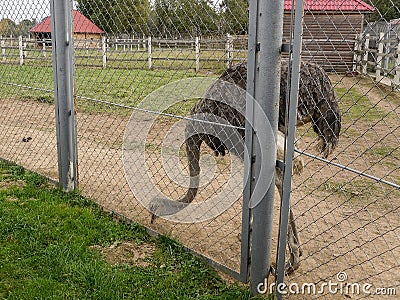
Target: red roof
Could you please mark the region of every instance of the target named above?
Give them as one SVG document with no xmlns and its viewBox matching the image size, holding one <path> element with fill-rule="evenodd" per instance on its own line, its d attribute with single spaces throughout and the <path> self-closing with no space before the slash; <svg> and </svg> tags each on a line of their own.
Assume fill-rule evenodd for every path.
<svg viewBox="0 0 400 300">
<path fill-rule="evenodd" d="M 305 11 L 350 11 L 371 12 L 375 11 L 373 7 L 360 0 L 304 0 L 304 7 Z M 284 0 L 284 10 L 291 10 L 292 6 L 292 0 Z"/>
<path fill-rule="evenodd" d="M 74 33 L 95 33 L 102 34 L 105 32 L 97 26 L 80 12 L 74 9 L 73 14 L 73 28 Z M 50 17 L 46 17 L 42 22 L 30 29 L 30 32 L 45 32 L 50 33 L 51 31 L 51 22 L 50 24 L 51 19 Z"/>
<path fill-rule="evenodd" d="M 390 24 L 395 25 L 396 25 L 400 24 L 400 18 L 396 19 L 394 19 L 390 21 Z"/>
</svg>

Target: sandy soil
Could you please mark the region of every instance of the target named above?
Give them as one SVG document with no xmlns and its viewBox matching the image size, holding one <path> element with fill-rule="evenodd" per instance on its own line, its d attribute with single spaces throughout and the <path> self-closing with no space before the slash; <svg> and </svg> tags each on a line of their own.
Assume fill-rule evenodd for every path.
<svg viewBox="0 0 400 300">
<path fill-rule="evenodd" d="M 299 229 L 303 252 L 300 269 L 286 279 L 288 283 L 310 283 L 321 284 L 330 280 L 338 282 L 335 274 L 346 271 L 348 283 L 369 283 L 376 287 L 397 287 L 400 295 L 400 192 L 394 188 L 359 176 L 342 169 L 305 157 L 306 167 L 302 175 L 294 178 L 292 198 L 293 208 Z M 159 219 L 154 224 L 150 224 L 150 214 L 133 196 L 124 174 L 121 144 L 128 119 L 117 115 L 78 113 L 77 118 L 78 136 L 79 182 L 83 195 L 90 197 L 106 208 L 178 240 L 184 245 L 238 272 L 240 261 L 241 199 L 237 199 L 231 207 L 218 217 L 202 223 L 178 224 Z M 8 99 L 1 99 L 0 107 L 0 157 L 16 162 L 53 179 L 57 179 L 57 159 L 54 114 L 54 108 L 49 104 Z M 368 95 L 372 102 L 379 103 L 379 110 L 389 113 L 381 121 L 359 119 L 343 124 L 341 140 L 332 158 L 335 162 L 399 184 L 399 136 L 399 116 L 387 100 L 377 100 L 379 93 L 369 91 Z M 154 184 L 162 189 L 169 197 L 178 198 L 185 190 L 177 187 L 163 170 L 156 151 L 150 147 L 147 163 L 148 170 L 154 179 Z M 217 193 L 229 175 L 229 156 L 223 160 L 218 158 L 216 179 L 201 189 L 196 201 L 201 201 Z M 154 126 L 149 140 L 157 149 L 168 130 L 168 122 L 161 122 Z M 314 154 L 315 136 L 302 129 L 299 133 L 303 149 Z M 278 225 L 279 205 L 275 200 L 276 211 L 274 225 L 274 244 Z M 338 84 L 345 88 L 351 88 L 354 78 L 345 78 Z M 364 295 L 336 295 L 332 298 L 360 298 Z M 312 296 L 296 295 L 298 299 L 316 298 L 321 295 Z M 391 149 L 383 157 L 381 149 Z M 377 295 L 370 298 L 380 299 Z"/>
<path fill-rule="evenodd" d="M 104 258 L 109 264 L 114 265 L 118 265 L 125 264 L 145 267 L 149 266 L 149 259 L 151 259 L 156 249 L 154 244 L 146 243 L 137 244 L 133 242 L 124 241 L 126 242 L 114 243 L 108 247 L 104 247 L 97 245 L 91 246 L 91 248 L 97 250 Z"/>
</svg>

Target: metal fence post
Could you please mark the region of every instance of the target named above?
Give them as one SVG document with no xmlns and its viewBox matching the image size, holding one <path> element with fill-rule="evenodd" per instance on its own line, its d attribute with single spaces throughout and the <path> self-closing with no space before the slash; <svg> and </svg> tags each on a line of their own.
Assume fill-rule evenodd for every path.
<svg viewBox="0 0 400 300">
<path fill-rule="evenodd" d="M 51 8 L 52 52 L 54 79 L 56 127 L 57 141 L 58 163 L 59 181 L 60 187 L 65 191 L 73 191 L 77 186 L 77 164 L 76 133 L 74 103 L 73 54 L 72 25 L 72 1 L 66 0 L 50 0 Z"/>
<path fill-rule="evenodd" d="M 261 106 L 271 125 L 273 132 L 277 132 L 280 82 L 280 52 L 282 43 L 283 21 L 283 1 L 265 0 L 250 1 L 248 72 L 247 77 L 247 90 Z M 265 287 L 264 283 L 268 275 L 270 267 L 270 256 L 271 250 L 274 192 L 274 180 L 269 186 L 265 186 L 266 192 L 262 199 L 251 211 L 252 224 L 250 242 L 250 277 L 251 293 L 256 294 L 260 293 L 260 285 Z M 268 151 L 272 145 L 259 145 L 255 137 L 252 144 L 252 162 L 250 178 L 255 182 L 265 180 L 259 176 L 261 165 L 269 169 L 274 169 L 276 161 L 261 161 L 261 151 Z M 260 129 L 259 132 L 251 133 L 256 136 L 264 133 Z M 275 140 L 270 140 L 269 143 L 275 143 Z M 252 193 L 251 197 L 258 197 Z M 277 157 L 275 152 L 272 157 Z M 255 125 L 259 122 L 254 120 Z"/>
<path fill-rule="evenodd" d="M 283 173 L 283 182 L 281 198 L 279 227 L 278 240 L 277 257 L 276 282 L 278 286 L 284 282 L 284 278 L 286 255 L 287 236 L 290 210 L 290 199 L 292 176 L 292 171 L 294 151 L 295 136 L 297 117 L 297 102 L 299 90 L 299 83 L 301 59 L 303 28 L 303 0 L 297 0 L 295 6 L 295 12 L 293 36 L 292 57 L 292 61 L 290 61 L 291 57 L 289 53 L 289 67 L 292 70 L 288 70 L 288 85 L 287 87 L 290 92 L 287 96 L 290 100 L 286 112 L 288 112 L 287 125 L 287 130 L 286 134 L 287 140 L 284 163 L 285 162 Z M 282 293 L 277 288 L 277 298 L 282 300 Z"/>
</svg>

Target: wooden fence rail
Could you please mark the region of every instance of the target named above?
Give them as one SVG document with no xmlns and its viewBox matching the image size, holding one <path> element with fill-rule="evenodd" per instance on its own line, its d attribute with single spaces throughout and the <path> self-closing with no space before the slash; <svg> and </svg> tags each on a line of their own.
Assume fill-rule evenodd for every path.
<svg viewBox="0 0 400 300">
<path fill-rule="evenodd" d="M 97 40 L 85 40 L 75 39 L 75 57 L 77 66 L 89 66 L 105 68 L 126 68 L 155 69 L 159 68 L 182 69 L 194 69 L 197 73 L 201 70 L 218 70 L 229 67 L 235 63 L 246 59 L 247 53 L 247 37 L 226 35 L 222 37 L 185 39 L 169 39 L 153 37 L 121 38 L 103 37 Z M 378 82 L 384 77 L 389 77 L 394 85 L 399 85 L 400 71 L 400 46 L 398 37 L 390 37 L 381 33 L 376 35 L 367 34 L 359 36 L 355 40 L 353 58 L 353 71 L 359 70 L 361 74 L 373 73 Z M 0 37 L 0 47 L 1 57 L 0 62 L 20 65 L 38 63 L 51 65 L 51 40 L 47 39 L 40 40 L 24 37 Z M 311 46 L 315 44 L 321 45 L 336 42 L 331 40 L 304 40 L 304 58 L 314 50 Z M 329 52 L 324 51 L 323 55 L 328 56 Z M 339 51 L 334 48 L 329 51 Z M 348 45 L 353 41 L 346 41 Z"/>
<path fill-rule="evenodd" d="M 74 39 L 76 64 L 80 65 L 100 67 L 104 68 L 113 67 L 113 63 L 131 62 L 130 66 L 135 67 L 135 62 L 143 69 L 141 62 L 147 62 L 147 68 L 150 69 L 156 68 L 154 61 L 175 62 L 175 65 L 171 66 L 172 70 L 180 64 L 193 68 L 197 73 L 201 69 L 209 69 L 210 62 L 220 63 L 228 67 L 237 62 L 246 58 L 247 49 L 235 49 L 233 36 L 228 35 L 217 39 L 202 39 L 198 37 L 191 39 L 167 39 L 151 37 L 135 38 L 107 38 L 104 36 L 100 39 L 96 40 L 92 39 L 88 40 Z M 51 61 L 51 40 L 46 39 L 42 40 L 28 38 L 20 36 L 16 38 L 10 37 L 0 37 L 1 61 L 4 63 L 11 63 L 23 65 L 29 60 L 34 60 Z"/>
<path fill-rule="evenodd" d="M 201 70 L 209 72 L 219 71 L 246 59 L 248 36 L 225 35 L 217 37 L 197 37 L 190 39 L 178 39 L 154 37 L 104 37 L 100 39 L 74 39 L 76 66 L 108 68 L 143 69 L 158 69 L 162 68 L 175 69 L 191 69 L 197 72 Z M 303 39 L 303 58 L 311 60 L 319 64 L 329 72 L 342 73 L 352 69 L 357 59 L 353 57 L 352 51 L 355 40 L 342 40 L 327 39 Z M 51 41 L 30 39 L 23 37 L 21 46 L 20 40 L 14 38 L 0 39 L 1 57 L 0 62 L 9 63 L 31 64 L 34 62 L 47 65 L 51 63 Z"/>
<path fill-rule="evenodd" d="M 383 32 L 372 35 L 371 33 L 366 33 L 365 35 L 358 38 L 355 48 L 355 59 L 357 63 L 355 65 L 360 66 L 360 70 L 361 74 L 365 75 L 368 73 L 374 75 L 376 81 L 380 82 L 385 77 L 391 79 L 388 81 L 391 85 L 398 86 L 400 85 L 400 41 L 399 37 L 395 36 L 394 37 L 388 36 Z"/>
</svg>

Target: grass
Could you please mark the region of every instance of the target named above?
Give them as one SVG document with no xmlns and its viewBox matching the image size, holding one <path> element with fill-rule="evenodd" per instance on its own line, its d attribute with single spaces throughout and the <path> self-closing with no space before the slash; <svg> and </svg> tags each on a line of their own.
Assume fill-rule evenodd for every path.
<svg viewBox="0 0 400 300">
<path fill-rule="evenodd" d="M 183 250 L 179 244 L 165 237 L 152 238 L 147 235 L 143 227 L 136 224 L 119 223 L 103 212 L 91 201 L 82 197 L 77 193 L 63 193 L 47 182 L 43 177 L 25 170 L 20 167 L 0 160 L 0 299 L 159 299 L 251 299 L 248 289 L 236 284 L 228 286 L 213 269 Z M 147 258 L 148 266 L 140 266 L 124 264 L 115 266 L 111 265 L 95 250 L 89 246 L 98 245 L 106 247 L 122 241 L 130 241 L 136 244 L 150 243 L 156 246 L 154 254 Z"/>
<path fill-rule="evenodd" d="M 340 100 L 341 109 L 343 116 L 343 123 L 348 124 L 355 122 L 360 119 L 365 120 L 372 122 L 375 122 L 382 119 L 385 113 L 378 108 L 369 100 L 367 96 L 361 94 L 355 87 L 350 89 L 344 88 L 335 88 L 335 92 Z"/>
<path fill-rule="evenodd" d="M 169 83 L 182 79 L 196 76 L 193 72 L 176 71 L 164 70 L 160 71 L 148 70 L 96 69 L 90 68 L 77 68 L 76 73 L 76 89 L 78 97 L 77 107 L 82 111 L 97 112 L 106 110 L 112 112 L 119 110 L 106 104 L 96 103 L 78 96 L 91 98 L 131 107 L 137 107 L 142 100 L 153 91 Z"/>
<path fill-rule="evenodd" d="M 196 67 L 196 54 L 194 49 L 186 48 L 164 48 L 152 47 L 152 67 L 156 69 L 190 70 L 194 71 Z M 113 48 L 107 50 L 107 58 L 106 65 L 108 68 L 137 69 L 148 69 L 148 51 L 142 48 L 138 50 L 134 47 L 132 52 L 128 46 L 125 51 L 120 47 L 116 52 Z M 225 50 L 217 49 L 200 49 L 199 58 L 199 69 L 217 72 L 221 72 L 225 69 L 226 65 L 227 54 Z M 75 49 L 75 62 L 78 67 L 103 67 L 103 54 L 102 49 L 96 48 L 97 49 L 89 48 L 88 51 L 81 49 Z M 52 52 L 51 48 L 46 48 L 45 57 L 41 48 L 31 48 L 24 52 L 26 53 L 23 64 L 31 66 L 51 66 L 52 60 Z M 19 64 L 19 48 L 7 49 L 5 54 L 7 63 Z M 237 62 L 247 58 L 247 51 L 237 52 L 231 52 L 233 62 Z"/>
<path fill-rule="evenodd" d="M 394 199 L 400 196 L 399 192 L 394 188 L 377 183 L 370 180 L 364 179 L 354 179 L 350 181 L 346 180 L 339 180 L 331 179 L 318 185 L 317 189 L 320 191 L 326 192 L 335 197 L 336 200 L 341 199 L 346 202 L 350 201 L 351 203 L 356 204 L 366 205 L 372 202 L 378 202 L 381 207 L 386 207 L 387 203 L 384 201 L 377 201 L 377 199 L 386 199 L 386 197 L 390 197 Z"/>
<path fill-rule="evenodd" d="M 394 179 L 394 183 L 399 184 L 400 182 L 400 178 L 398 170 L 400 165 L 400 149 L 397 145 L 396 147 L 387 145 L 383 145 L 379 144 L 380 145 L 375 145 L 371 148 L 367 149 L 366 152 L 370 155 L 369 158 L 370 162 L 377 161 L 382 164 L 390 168 L 391 172 L 391 175 Z"/>
<path fill-rule="evenodd" d="M 359 132 L 354 128 L 354 124 L 363 123 L 375 123 L 383 119 L 391 117 L 391 115 L 386 113 L 374 104 L 367 96 L 362 94 L 357 86 L 350 88 L 338 87 L 336 84 L 335 91 L 339 102 L 340 110 L 342 114 L 342 123 L 345 127 L 342 133 L 345 132 L 349 135 L 354 136 L 359 135 Z M 309 126 L 298 127 L 299 136 L 316 137 L 313 129 Z"/>
<path fill-rule="evenodd" d="M 390 102 L 396 107 L 400 105 L 400 101 L 399 92 L 398 92 L 390 86 L 388 86 L 382 83 L 378 83 L 369 78 L 361 78 L 358 82 L 360 86 L 361 86 L 366 90 L 368 90 L 373 86 L 379 91 L 382 98 L 386 101 Z"/>
<path fill-rule="evenodd" d="M 84 50 L 76 50 L 75 56 L 76 70 L 76 90 L 78 97 L 78 107 L 83 110 L 94 112 L 107 110 L 105 105 L 92 103 L 79 97 L 91 98 L 129 106 L 135 106 L 147 95 L 156 89 L 166 84 L 176 80 L 202 75 L 195 72 L 195 52 L 191 49 L 161 49 L 154 46 L 152 56 L 152 70 L 148 70 L 148 51 L 119 51 L 109 50 L 107 58 L 107 69 L 102 69 L 102 50 L 89 49 L 88 53 Z M 41 49 L 33 48 L 28 51 L 23 66 L 19 66 L 19 54 L 17 49 L 7 49 L 7 54 L 6 64 L 0 64 L 1 82 L 15 84 L 13 85 L 5 85 L 0 94 L 8 97 L 15 93 L 15 85 L 28 87 L 33 87 L 33 89 L 25 88 L 18 96 L 24 99 L 51 102 L 53 98 L 51 92 L 47 93 L 42 90 L 53 90 L 52 53 L 47 51 L 45 58 Z M 217 75 L 226 69 L 226 53 L 222 50 L 203 49 L 200 54 L 200 69 L 209 75 L 209 69 Z M 247 53 L 235 53 L 234 62 L 245 59 Z"/>
<path fill-rule="evenodd" d="M 112 53 L 116 58 L 123 59 L 120 66 L 115 65 L 105 69 L 93 66 L 90 58 L 80 59 L 86 63 L 76 67 L 76 82 L 77 104 L 78 110 L 92 113 L 103 112 L 117 112 L 121 115 L 128 115 L 125 109 L 112 106 L 106 103 L 102 103 L 89 100 L 94 99 L 131 107 L 135 107 L 150 93 L 167 84 L 178 80 L 202 75 L 194 72 L 188 65 L 184 70 L 175 69 L 169 63 L 154 70 L 149 70 L 140 65 L 131 64 L 138 55 L 143 53 L 127 52 L 125 53 Z M 14 65 L 0 64 L 1 82 L 4 83 L 0 92 L 0 97 L 16 97 L 20 99 L 31 100 L 48 103 L 53 102 L 53 71 L 51 66 L 29 65 Z M 373 122 L 381 119 L 385 114 L 355 87 L 351 89 L 336 87 L 335 90 L 340 100 L 341 109 L 344 123 L 350 124 L 361 119 Z M 181 57 L 182 59 L 191 58 L 187 51 L 177 51 L 171 48 L 171 51 L 163 51 L 153 54 L 155 58 Z M 168 112 L 180 115 L 187 115 L 194 101 L 187 102 L 169 109 Z M 222 54 L 218 52 L 211 52 L 209 56 L 218 59 Z M 225 64 L 220 68 L 216 66 L 217 73 L 225 68 Z M 29 87 L 34 88 L 16 88 L 15 85 Z M 181 64 L 183 61 L 173 61 Z M 48 92 L 42 90 L 50 90 Z"/>
<path fill-rule="evenodd" d="M 117 106 L 137 107 L 144 98 L 159 88 L 173 82 L 183 79 L 199 76 L 200 75 L 190 71 L 170 70 L 113 69 L 91 68 L 76 67 L 76 76 L 75 76 L 77 100 L 77 107 L 78 111 L 91 113 L 116 113 L 120 115 L 130 115 L 132 110 Z M 2 87 L 0 90 L 0 98 L 15 98 L 21 100 L 31 100 L 46 103 L 54 103 L 53 88 L 53 71 L 51 67 L 8 65 L 0 64 L 0 74 Z M 190 111 L 197 99 L 192 100 L 188 99 L 176 104 L 165 111 L 168 113 L 179 115 L 188 115 Z M 157 106 L 153 108 L 157 111 Z"/>
<path fill-rule="evenodd" d="M 76 68 L 76 82 L 77 104 L 78 110 L 92 113 L 101 112 L 118 112 L 123 115 L 124 109 L 87 99 L 94 99 L 126 106 L 135 107 L 149 94 L 160 87 L 177 80 L 197 76 L 192 72 L 161 70 L 135 70 L 113 69 L 85 68 Z M 32 100 L 40 102 L 51 103 L 54 101 L 53 91 L 53 71 L 51 67 L 26 66 L 14 66 L 0 64 L 0 70 L 2 87 L 0 91 L 0 98 L 16 98 L 22 100 Z M 183 107 L 183 111 L 188 111 L 188 108 Z"/>
<path fill-rule="evenodd" d="M 384 146 L 378 147 L 380 146 L 376 146 L 368 150 L 371 153 L 381 158 L 385 158 L 390 157 L 396 159 L 400 161 L 400 147 Z"/>
<path fill-rule="evenodd" d="M 372 183 L 368 183 L 362 180 L 353 180 L 350 185 L 349 182 L 345 181 L 328 180 L 320 185 L 318 189 L 324 191 L 335 194 L 340 194 L 344 195 L 346 199 L 357 197 L 361 198 L 366 196 L 370 196 L 372 194 L 377 194 L 372 192 L 376 189 Z M 368 195 L 364 195 L 365 191 Z"/>
</svg>

